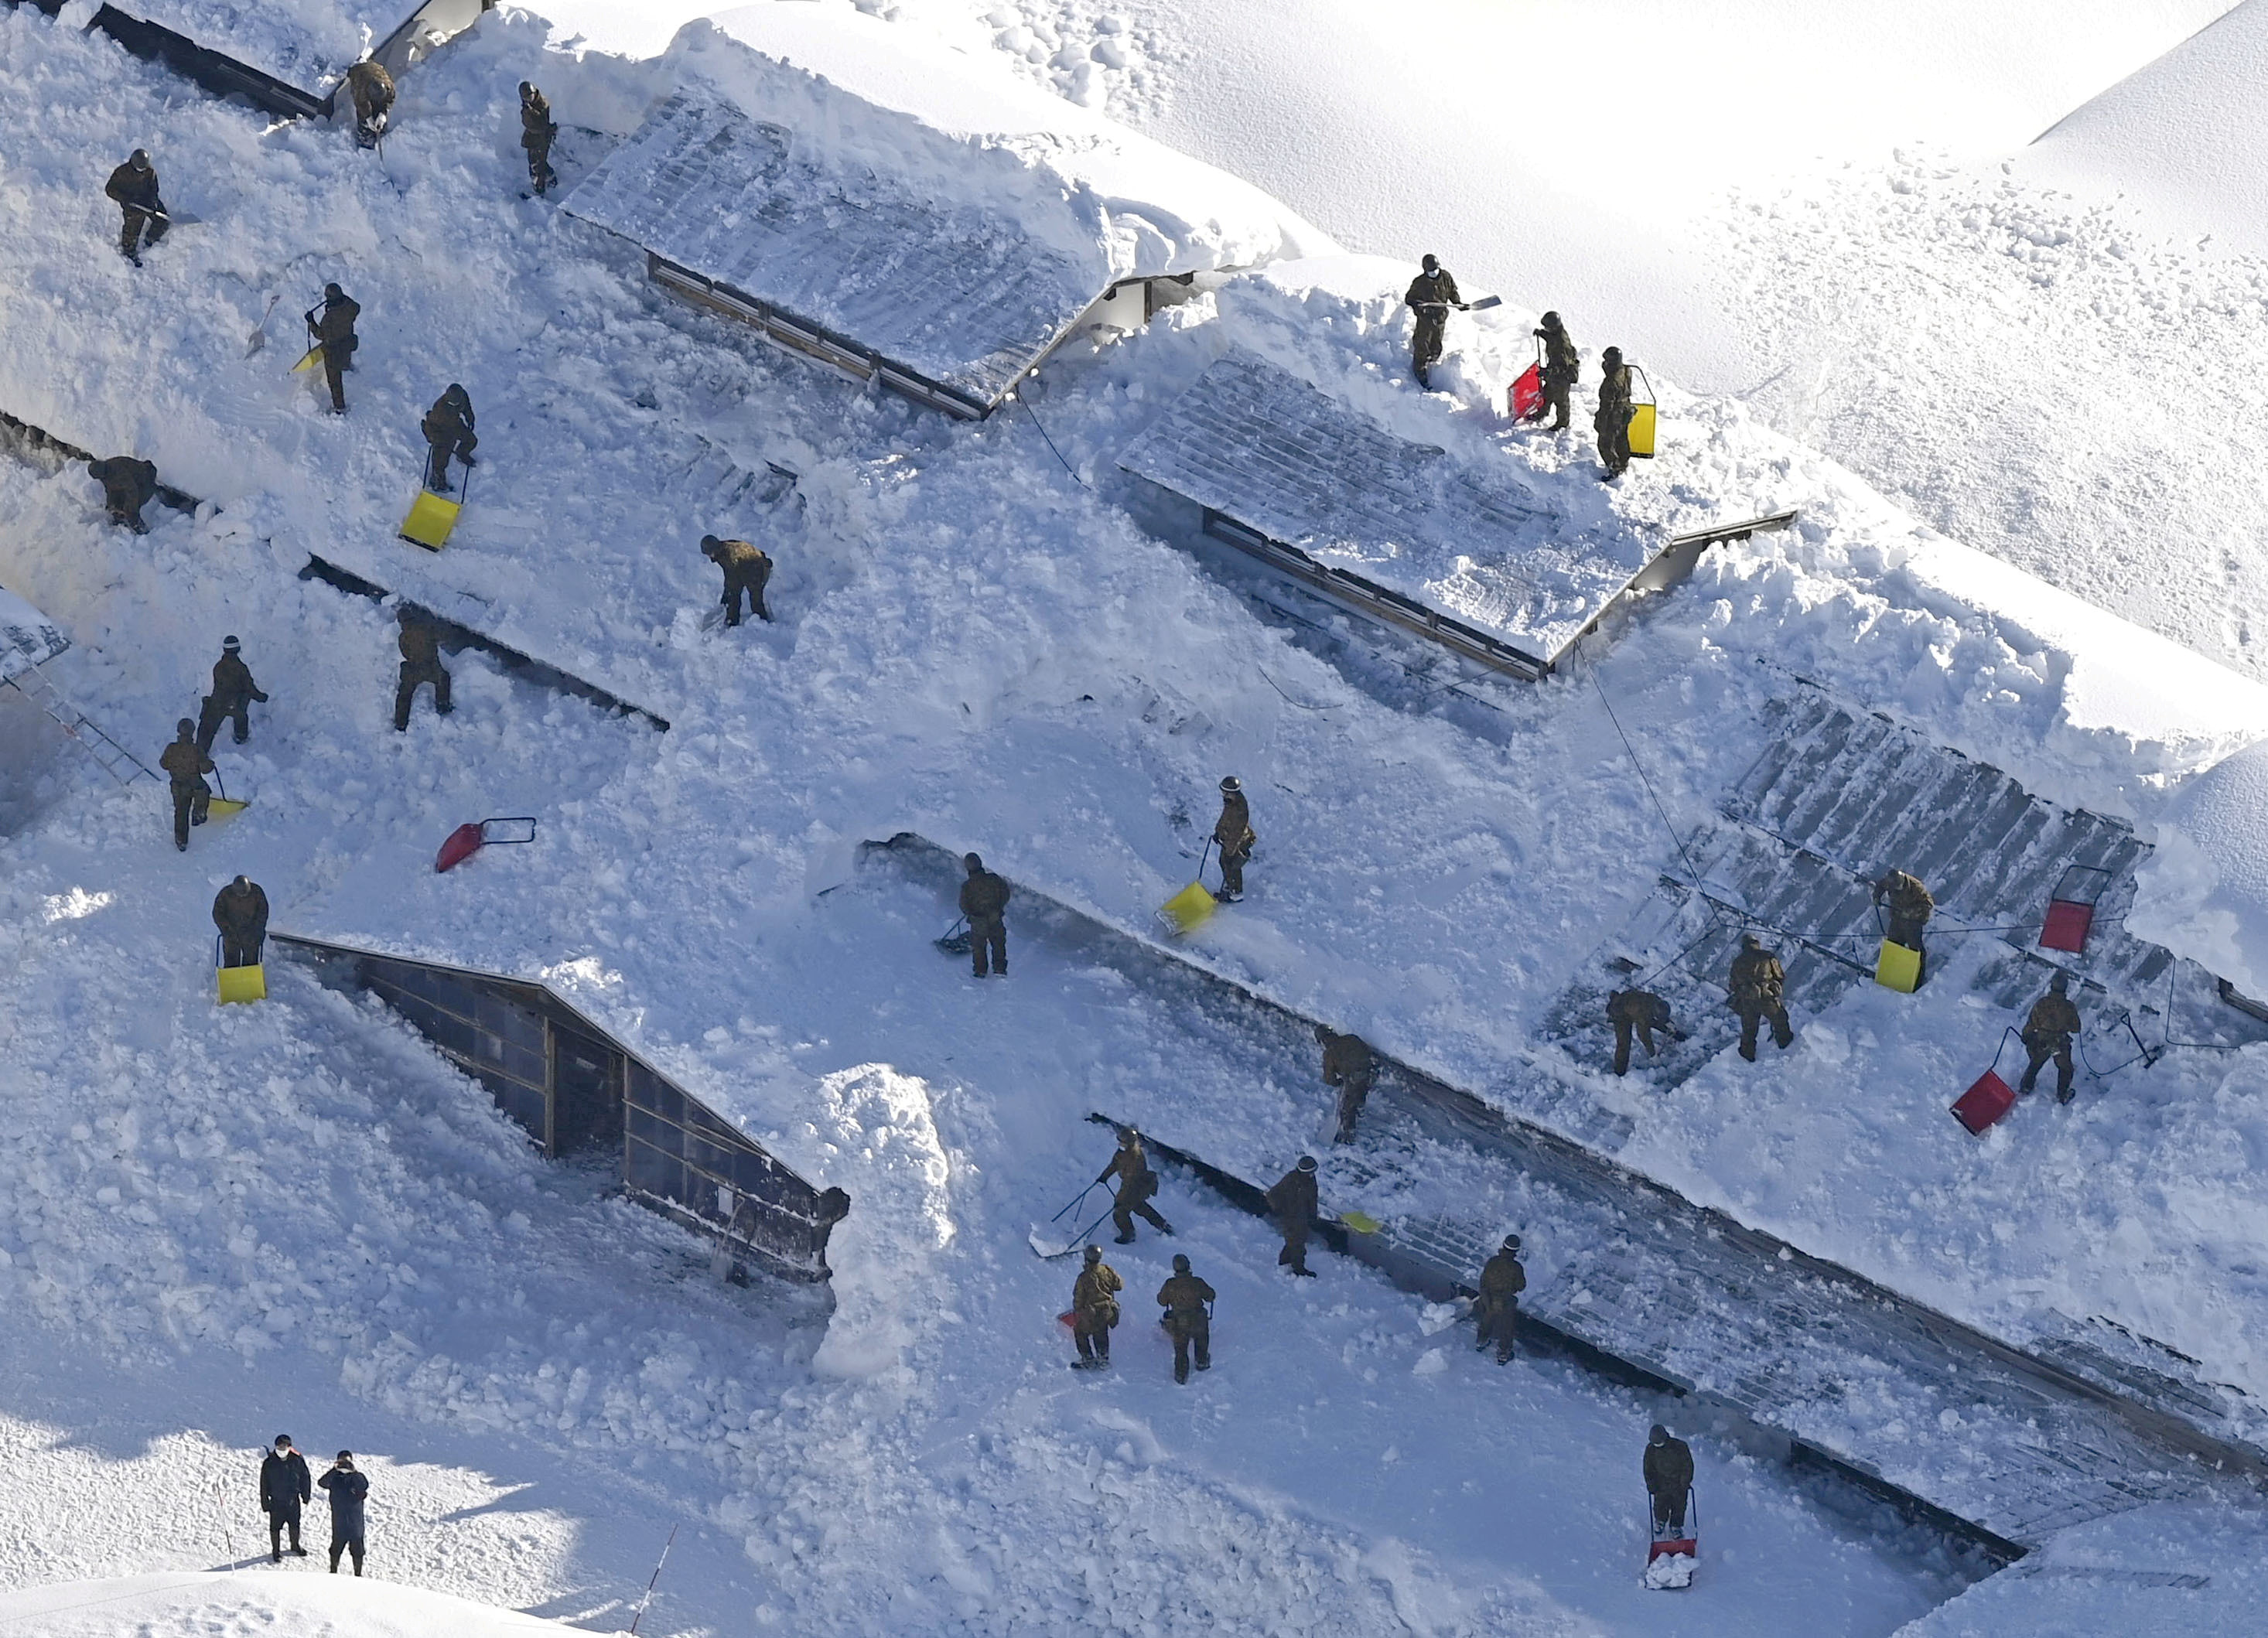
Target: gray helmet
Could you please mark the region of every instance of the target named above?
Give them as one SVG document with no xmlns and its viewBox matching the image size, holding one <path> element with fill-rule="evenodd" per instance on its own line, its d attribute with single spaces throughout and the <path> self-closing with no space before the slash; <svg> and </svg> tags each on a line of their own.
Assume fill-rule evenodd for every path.
<svg viewBox="0 0 2268 1638">
<path fill-rule="evenodd" d="M 468 393 L 461 384 L 452 382 L 445 392 L 444 397 L 453 399 L 468 401 Z"/>
<path fill-rule="evenodd" d="M 232 885 L 241 888 L 251 886 L 248 877 L 245 874 L 239 873 L 233 880 Z"/>
<path fill-rule="evenodd" d="M 151 169 L 151 162 L 146 150 L 136 148 L 129 156 L 129 164 L 136 170 L 146 171 Z"/>
<path fill-rule="evenodd" d="M 1542 315 L 1541 324 L 1545 327 L 1553 328 L 1562 327 L 1563 321 L 1559 313 L 1555 311 L 1548 311 Z"/>
<path fill-rule="evenodd" d="M 2068 973 L 2059 970 L 2051 976 L 2050 982 L 2050 990 L 2061 995 L 2066 991 L 2068 981 Z"/>
<path fill-rule="evenodd" d="M 536 93 L 536 88 L 532 82 L 523 81 L 519 83 L 519 93 L 523 99 L 526 99 Z"/>
<path fill-rule="evenodd" d="M 1122 1129 L 1119 1137 L 1119 1147 L 1123 1148 L 1134 1146 L 1139 1142 L 1141 1135 L 1138 1128 L 1129 1126 Z"/>
<path fill-rule="evenodd" d="M 326 284 L 323 294 L 327 302 L 336 302 L 344 299 L 345 294 L 342 286 L 335 281 Z"/>
<path fill-rule="evenodd" d="M 234 634 L 225 636 L 223 647 L 225 652 L 232 653 L 239 650 L 241 645 L 239 638 Z"/>
<path fill-rule="evenodd" d="M 983 870 L 983 864 L 980 856 L 973 851 L 964 855 L 963 863 L 968 873 L 973 876 Z"/>
<path fill-rule="evenodd" d="M 177 720 L 177 738 L 186 739 L 193 738 L 195 731 L 195 722 L 192 719 L 184 717 Z"/>
<path fill-rule="evenodd" d="M 700 540 L 700 548 L 705 553 L 712 552 L 721 547 L 722 542 L 720 538 L 712 534 L 704 534 Z"/>
<path fill-rule="evenodd" d="M 1312 1173 L 1317 1171 L 1317 1160 L 1311 1155 L 1302 1155 L 1297 1164 L 1297 1170 L 1305 1172 Z"/>
<path fill-rule="evenodd" d="M 1091 1244 L 1085 1248 L 1085 1261 L 1091 1263 L 1100 1262 L 1102 1253 L 1099 1245 Z"/>
<path fill-rule="evenodd" d="M 1521 1249 L 1521 1237 L 1517 1233 L 1506 1235 L 1502 1243 L 1501 1249 L 1506 1252 L 1517 1253 Z"/>
<path fill-rule="evenodd" d="M 1650 1428 L 1649 1443 L 1657 1445 L 1665 1443 L 1670 1436 L 1668 1429 L 1663 1424 L 1656 1423 Z"/>
<path fill-rule="evenodd" d="M 1623 356 L 1620 349 L 1616 346 L 1610 346 L 1605 349 L 1602 356 L 1603 359 L 1619 362 Z"/>
<path fill-rule="evenodd" d="M 1422 266 L 1425 271 L 1431 272 L 1437 270 L 1440 265 L 1436 255 L 1427 253 L 1422 258 Z"/>
<path fill-rule="evenodd" d="M 1187 1274 L 1190 1272 L 1191 1266 L 1189 1258 L 1185 1254 L 1176 1254 L 1173 1257 L 1173 1267 L 1176 1274 Z"/>
<path fill-rule="evenodd" d="M 1226 776 L 1220 781 L 1219 789 L 1225 793 L 1233 794 L 1241 791 L 1241 782 L 1235 775 Z"/>
</svg>

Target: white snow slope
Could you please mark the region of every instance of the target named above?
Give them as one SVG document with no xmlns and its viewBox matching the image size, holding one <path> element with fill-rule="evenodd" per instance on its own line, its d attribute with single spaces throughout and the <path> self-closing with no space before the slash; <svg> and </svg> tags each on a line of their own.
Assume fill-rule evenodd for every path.
<svg viewBox="0 0 2268 1638">
<path fill-rule="evenodd" d="M 1373 698 L 1360 661 L 1326 665 L 1059 466 L 1024 415 L 965 429 L 856 390 L 659 300 L 621 246 L 518 198 L 512 84 L 562 69 L 540 26 L 499 12 L 411 79 L 382 165 L 328 132 L 256 123 L 37 15 L 2 16 L 0 407 L 97 448 L 137 447 L 221 510 L 108 531 L 83 473 L 0 468 L 0 576 L 71 630 L 57 676 L 114 731 L 154 751 L 232 630 L 274 701 L 222 769 L 254 806 L 174 855 L 152 789 L 111 791 L 4 701 L 0 744 L 38 747 L 0 845 L 0 1032 L 14 1085 L 0 1153 L 0 1296 L 28 1321 L 0 1340 L 11 1507 L 0 1508 L 0 1576 L 18 1585 L 246 1560 L 250 1451 L 276 1433 L 374 1454 L 373 1539 L 381 1574 L 592 1625 L 621 1626 L 672 1522 L 687 1523 L 648 1631 L 1055 1632 L 1109 1618 L 1138 1632 L 1888 1632 L 1954 1591 L 1968 1570 L 1876 1518 L 1838 1520 L 1771 1462 L 1699 1430 L 1712 1543 L 1702 1590 L 1672 1608 L 1638 1589 L 1638 1445 L 1660 1407 L 1555 1367 L 1489 1365 L 1418 1305 L 1351 1267 L 1285 1282 L 1263 1227 L 1176 1188 L 1165 1205 L 1221 1300 L 1216 1369 L 1176 1390 L 1145 1315 L 1165 1247 L 1126 1248 L 1130 1318 L 1112 1377 L 1071 1377 L 1053 1322 L 1069 1283 L 1023 1237 L 1099 1166 L 1089 1098 L 1130 1075 L 1217 1113 L 1247 1096 L 1198 1046 L 1072 958 L 1020 937 L 1013 980 L 977 988 L 929 949 L 929 902 L 879 883 L 841 890 L 857 842 L 914 827 L 1132 927 L 1188 876 L 1219 774 L 1242 774 L 1265 841 L 1248 902 L 1207 931 L 1205 959 L 1484 1090 L 1572 965 L 1650 884 L 1670 844 L 1590 685 L 1609 696 L 1681 826 L 1753 754 L 1775 658 L 2001 762 L 2051 795 L 2136 812 L 2268 716 L 2234 678 L 2191 711 L 2074 681 L 2132 667 L 2075 609 L 2029 624 L 2025 581 L 1944 540 L 1728 401 L 1664 390 L 1669 452 L 1613 503 L 1706 511 L 1770 496 L 1805 509 L 1800 532 L 1728 548 L 1575 677 L 1504 695 L 1492 738 Z M 1626 1159 L 1995 1328 L 2020 1332 L 2053 1308 L 2123 1318 L 2258 1390 L 2268 1291 L 2257 1269 L 2260 1056 L 2168 1061 L 1970 1142 L 1942 1113 L 1956 1074 L 2005 1021 L 1968 1001 L 1955 959 L 1918 999 L 1856 994 L 1765 1066 L 1717 1065 L 1668 1102 L 1602 1086 L 1638 1121 Z M 278 924 L 543 974 L 814 1179 L 850 1190 L 831 1325 L 789 1292 L 717 1288 L 697 1243 L 527 1153 L 513 1129 L 401 1025 L 283 969 L 261 1008 L 210 1004 L 209 895 L 240 868 L 267 885 Z M 1033 406 L 1086 478 L 1224 346 L 1276 340 L 1387 399 L 1402 336 L 1374 301 L 1250 280 L 1049 373 Z M 390 621 L 294 574 L 312 548 L 663 710 L 666 736 L 459 661 L 457 715 L 390 733 Z M 332 422 L 245 336 L 274 290 L 294 309 L 335 275 L 365 307 L 350 415 Z M 460 536 L 434 558 L 391 540 L 413 485 L 415 416 L 453 378 L 482 407 L 482 466 Z M 116 261 L 89 161 L 160 133 L 170 189 L 202 216 L 135 270 Z M 775 625 L 703 634 L 714 577 L 691 541 L 747 530 L 776 549 Z M 1462 397 L 1395 403 L 1447 437 L 1494 438 L 1479 414 L 1528 317 L 1507 310 L 1456 367 Z M 435 877 L 431 849 L 455 822 L 498 811 L 541 813 L 543 841 Z M 790 529 L 736 498 L 769 458 L 802 473 L 806 521 Z M 1593 485 L 1572 441 L 1509 450 L 1548 487 Z"/>
</svg>

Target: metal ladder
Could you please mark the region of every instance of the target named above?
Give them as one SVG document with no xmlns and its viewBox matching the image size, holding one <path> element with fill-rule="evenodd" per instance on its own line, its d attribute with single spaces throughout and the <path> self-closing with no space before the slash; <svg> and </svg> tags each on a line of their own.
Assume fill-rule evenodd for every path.
<svg viewBox="0 0 2268 1638">
<path fill-rule="evenodd" d="M 34 701 L 83 750 L 121 785 L 130 785 L 137 776 L 157 778 L 156 774 L 70 701 L 40 666 L 34 666 L 23 672 L 1 680 Z"/>
</svg>

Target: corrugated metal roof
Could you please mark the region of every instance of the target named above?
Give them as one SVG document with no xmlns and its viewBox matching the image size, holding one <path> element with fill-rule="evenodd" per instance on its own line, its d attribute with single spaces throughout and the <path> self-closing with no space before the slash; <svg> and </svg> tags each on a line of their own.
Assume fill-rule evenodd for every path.
<svg viewBox="0 0 2268 1638">
<path fill-rule="evenodd" d="M 0 587 L 0 681 L 13 678 L 67 650 L 70 642 L 57 625 L 20 596 Z"/>
</svg>

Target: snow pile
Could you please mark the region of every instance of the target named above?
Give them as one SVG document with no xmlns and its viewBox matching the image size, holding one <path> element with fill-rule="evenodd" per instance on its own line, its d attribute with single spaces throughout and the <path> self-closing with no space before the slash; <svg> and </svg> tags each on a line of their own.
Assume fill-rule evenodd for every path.
<svg viewBox="0 0 2268 1638">
<path fill-rule="evenodd" d="M 2268 69 L 2268 3 L 2245 1 L 2179 46 L 2067 114 L 2023 153 L 2017 168 L 2033 180 L 2092 197 L 2116 196 L 2132 202 L 2151 227 L 2176 238 L 2205 239 L 2257 255 L 2268 247 L 2268 112 L 2258 92 Z"/>
<path fill-rule="evenodd" d="M 218 1638 L 280 1630 L 308 1638 L 530 1638 L 576 1630 L 560 1623 L 443 1594 L 368 1578 L 259 1576 L 177 1572 L 0 1591 L 0 1627 L 55 1638 L 111 1638 L 129 1631 L 138 1638 Z"/>
<path fill-rule="evenodd" d="M 2268 996 L 2268 742 L 2264 740 L 2182 783 L 2160 816 L 2155 851 L 2139 876 L 2136 899 L 2127 915 L 2127 929 L 2192 958 L 2255 998 Z"/>
<path fill-rule="evenodd" d="M 876 188 L 901 199 L 945 201 L 990 210 L 1049 245 L 1088 277 L 1094 295 L 1116 279 L 1233 267 L 1333 250 L 1333 241 L 1256 187 L 1102 117 L 1035 89 L 989 59 L 960 54 L 911 26 L 888 25 L 843 4 L 774 0 L 723 11 L 685 26 L 663 61 L 666 71 L 697 77 L 734 101 L 750 119 L 777 123 L 795 134 L 797 159 L 821 165 L 853 201 Z"/>
<path fill-rule="evenodd" d="M 343 77 L 346 70 L 418 10 L 423 0 L 125 0 L 122 11 L 169 29 L 198 44 L 318 96 Z"/>
<path fill-rule="evenodd" d="M 879 1377 L 902 1364 L 904 1352 L 939 1322 L 938 1308 L 927 1296 L 938 1277 L 937 1260 L 955 1237 L 946 1190 L 950 1168 L 932 1117 L 929 1090 L 921 1081 L 880 1065 L 868 1065 L 828 1075 L 818 1086 L 814 1135 L 823 1157 L 811 1175 L 828 1186 L 843 1187 L 854 1201 L 853 1211 L 831 1233 L 828 1252 L 836 1310 L 813 1365 L 830 1376 Z"/>
</svg>

